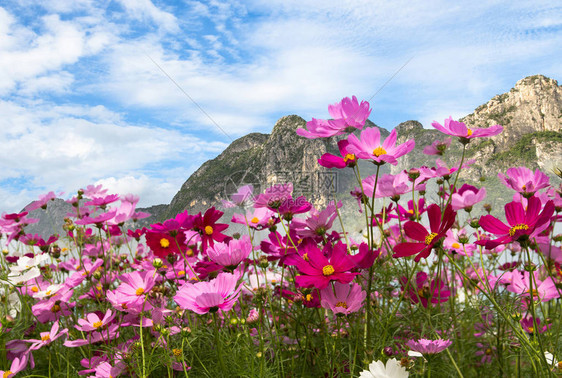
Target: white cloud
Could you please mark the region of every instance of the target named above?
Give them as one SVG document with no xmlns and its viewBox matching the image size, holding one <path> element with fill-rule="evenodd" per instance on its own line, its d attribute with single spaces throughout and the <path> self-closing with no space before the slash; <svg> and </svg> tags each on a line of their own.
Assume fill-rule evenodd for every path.
<svg viewBox="0 0 562 378">
<path fill-rule="evenodd" d="M 157 24 L 160 27 L 169 32 L 178 32 L 179 28 L 176 17 L 170 13 L 162 10 L 157 7 L 149 0 L 119 0 L 131 17 L 144 21 L 150 20 Z"/>
</svg>

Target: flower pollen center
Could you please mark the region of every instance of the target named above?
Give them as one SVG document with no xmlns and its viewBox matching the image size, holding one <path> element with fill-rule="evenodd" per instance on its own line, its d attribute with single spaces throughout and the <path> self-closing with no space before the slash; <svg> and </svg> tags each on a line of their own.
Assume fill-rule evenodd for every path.
<svg viewBox="0 0 562 378">
<path fill-rule="evenodd" d="M 323 267 L 322 272 L 324 276 L 328 276 L 332 275 L 335 271 L 335 270 L 332 265 L 327 265 Z"/>
<path fill-rule="evenodd" d="M 259 223 L 259 219 L 257 217 L 253 217 L 251 220 L 251 223 L 255 224 Z"/>
<path fill-rule="evenodd" d="M 7 378 L 11 376 L 13 373 L 9 370 L 7 371 L 5 371 L 3 375 L 3 378 Z"/>
<path fill-rule="evenodd" d="M 452 248 L 456 249 L 460 249 L 460 244 L 456 242 L 455 241 L 452 245 Z"/>
<path fill-rule="evenodd" d="M 178 271 L 177 275 L 179 276 L 183 276 L 187 273 L 183 270 L 179 270 L 181 271 Z"/>
<path fill-rule="evenodd" d="M 93 323 L 93 327 L 98 328 L 102 327 L 103 326 L 103 322 L 102 321 L 98 321 Z"/>
<path fill-rule="evenodd" d="M 344 156 L 344 162 L 347 163 L 349 161 L 355 161 L 356 159 L 355 155 L 349 153 Z"/>
<path fill-rule="evenodd" d="M 47 333 L 46 335 L 42 335 L 41 338 L 42 341 L 49 341 L 50 339 L 50 334 Z"/>
<path fill-rule="evenodd" d="M 373 150 L 373 155 L 377 157 L 387 154 L 387 151 L 383 148 L 380 146 Z"/>
<path fill-rule="evenodd" d="M 438 234 L 433 232 L 429 234 L 425 237 L 425 243 L 426 245 L 430 245 L 433 241 L 434 239 Z"/>
<path fill-rule="evenodd" d="M 522 230 L 528 230 L 529 228 L 529 226 L 525 224 L 519 224 L 513 227 L 509 230 L 509 235 L 513 237 L 516 233 L 517 231 Z"/>
<path fill-rule="evenodd" d="M 183 352 L 179 349 L 172 349 L 174 355 L 176 356 L 180 356 L 182 353 Z"/>
<path fill-rule="evenodd" d="M 33 286 L 31 289 L 32 292 L 37 293 L 39 290 L 37 286 Z"/>
<path fill-rule="evenodd" d="M 163 237 L 160 241 L 160 246 L 163 248 L 168 248 L 170 245 L 170 241 L 168 239 L 164 238 Z"/>
<path fill-rule="evenodd" d="M 348 308 L 348 306 L 346 302 L 344 301 L 339 301 L 341 302 L 337 302 L 335 307 L 340 307 L 346 309 Z"/>
<path fill-rule="evenodd" d="M 138 296 L 142 295 L 144 292 L 144 288 L 141 287 L 137 289 L 135 293 Z"/>
<path fill-rule="evenodd" d="M 210 226 L 206 226 L 204 230 L 207 235 L 209 235 L 209 236 L 213 234 L 213 228 Z"/>
<path fill-rule="evenodd" d="M 467 137 L 470 137 L 473 133 L 473 131 L 469 128 L 467 128 Z"/>
</svg>

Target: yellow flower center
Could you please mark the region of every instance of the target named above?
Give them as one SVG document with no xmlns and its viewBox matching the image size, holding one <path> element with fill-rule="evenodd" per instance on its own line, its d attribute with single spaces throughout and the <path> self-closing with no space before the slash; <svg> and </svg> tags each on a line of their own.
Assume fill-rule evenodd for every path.
<svg viewBox="0 0 562 378">
<path fill-rule="evenodd" d="M 33 286 L 31 289 L 32 292 L 37 293 L 39 290 L 37 286 Z"/>
<path fill-rule="evenodd" d="M 183 270 L 180 271 L 176 274 L 179 276 L 183 276 L 187 273 Z"/>
<path fill-rule="evenodd" d="M 163 248 L 168 248 L 170 245 L 170 241 L 168 239 L 164 238 L 163 237 L 160 241 L 160 246 Z"/>
<path fill-rule="evenodd" d="M 103 326 L 103 322 L 102 321 L 98 321 L 93 323 L 93 327 L 98 328 L 102 327 Z"/>
<path fill-rule="evenodd" d="M 50 340 L 50 334 L 46 334 L 46 335 L 41 336 L 41 340 L 43 341 L 47 341 Z"/>
<path fill-rule="evenodd" d="M 562 361 L 558 362 L 557 366 L 559 370 L 562 370 Z"/>
<path fill-rule="evenodd" d="M 47 295 L 45 296 L 50 296 L 51 295 L 51 291 L 50 290 L 45 293 Z"/>
<path fill-rule="evenodd" d="M 535 289 L 532 290 L 532 293 L 530 289 L 527 289 L 527 292 L 528 294 L 532 294 L 533 297 L 539 297 L 539 292 Z"/>
<path fill-rule="evenodd" d="M 528 328 L 529 333 L 534 333 L 534 327 L 531 326 L 529 327 Z"/>
<path fill-rule="evenodd" d="M 436 233 L 431 233 L 425 237 L 425 243 L 426 245 L 430 245 L 434 239 L 438 234 Z"/>
<path fill-rule="evenodd" d="M 355 161 L 356 159 L 355 155 L 353 154 L 348 154 L 350 153 L 346 154 L 344 158 L 344 162 L 347 163 L 349 161 Z"/>
<path fill-rule="evenodd" d="M 341 301 L 337 303 L 336 302 L 336 307 L 340 307 L 346 309 L 348 308 L 348 306 L 346 302 L 345 301 Z"/>
<path fill-rule="evenodd" d="M 205 229 L 205 233 L 210 236 L 211 235 L 213 234 L 213 228 L 210 226 L 206 226 Z"/>
<path fill-rule="evenodd" d="M 180 356 L 182 353 L 183 352 L 179 349 L 172 349 L 174 355 L 176 356 Z"/>
<path fill-rule="evenodd" d="M 311 294 L 307 294 L 305 298 L 307 300 L 305 301 L 310 301 L 312 300 L 312 296 Z"/>
<path fill-rule="evenodd" d="M 332 275 L 335 271 L 335 270 L 332 265 L 327 265 L 323 267 L 322 271 L 324 276 L 328 276 Z"/>
<path fill-rule="evenodd" d="M 373 155 L 377 157 L 387 154 L 387 151 L 383 148 L 379 146 L 373 150 Z"/>
<path fill-rule="evenodd" d="M 56 304 L 52 306 L 51 311 L 51 312 L 55 313 L 61 311 L 61 309 L 60 305 Z"/>
<path fill-rule="evenodd" d="M 194 251 L 190 248 L 188 250 L 187 248 L 186 255 L 186 256 L 191 257 L 195 256 L 194 255 Z"/>
<path fill-rule="evenodd" d="M 121 305 L 122 309 L 128 309 L 127 303 L 122 303 Z"/>
<path fill-rule="evenodd" d="M 517 231 L 520 230 L 528 230 L 529 228 L 529 226 L 525 224 L 519 224 L 513 227 L 509 230 L 509 234 L 510 236 L 514 236 Z"/>
<path fill-rule="evenodd" d="M 471 136 L 473 133 L 473 131 L 469 128 L 467 128 L 467 137 Z"/>
<path fill-rule="evenodd" d="M 3 378 L 7 378 L 11 376 L 10 375 L 14 374 L 12 372 L 8 370 L 9 371 L 5 371 L 3 375 Z"/>
<path fill-rule="evenodd" d="M 135 293 L 138 296 L 142 295 L 144 292 L 144 288 L 141 287 L 137 289 Z"/>
<path fill-rule="evenodd" d="M 485 352 L 486 355 L 490 355 L 492 354 L 492 350 L 491 348 L 487 348 Z"/>
<path fill-rule="evenodd" d="M 302 257 L 303 259 L 303 260 L 308 262 L 309 260 L 308 255 L 306 252 L 305 255 L 304 253 Z"/>
<path fill-rule="evenodd" d="M 252 223 L 256 224 L 259 223 L 259 219 L 257 217 L 253 217 L 251 220 L 251 224 Z"/>
<path fill-rule="evenodd" d="M 460 249 L 460 244 L 456 242 L 452 244 L 452 248 L 456 249 Z"/>
</svg>

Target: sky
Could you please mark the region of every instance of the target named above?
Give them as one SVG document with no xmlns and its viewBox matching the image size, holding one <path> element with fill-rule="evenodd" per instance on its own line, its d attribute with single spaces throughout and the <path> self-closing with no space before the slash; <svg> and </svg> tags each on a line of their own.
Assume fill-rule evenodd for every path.
<svg viewBox="0 0 562 378">
<path fill-rule="evenodd" d="M 139 207 L 169 202 L 184 182 L 202 163 L 219 155 L 233 140 L 251 132 L 269 133 L 279 118 L 294 113 L 306 119 L 328 117 L 327 105 L 353 95 L 372 104 L 371 121 L 389 130 L 405 120 L 417 120 L 429 128 L 432 121 L 463 117 L 496 95 L 506 92 L 520 79 L 538 73 L 560 81 L 562 77 L 562 6 L 553 1 L 459 1 L 229 0 L 225 1 L 117 0 L 3 0 L 0 9 L 0 212 L 14 212 L 51 190 L 67 199 L 89 184 L 102 184 L 113 193 L 140 195 Z"/>
</svg>

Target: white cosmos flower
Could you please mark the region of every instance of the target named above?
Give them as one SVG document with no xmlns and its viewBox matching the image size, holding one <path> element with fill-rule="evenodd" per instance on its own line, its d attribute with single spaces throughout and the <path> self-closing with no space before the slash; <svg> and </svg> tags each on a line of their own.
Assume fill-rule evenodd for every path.
<svg viewBox="0 0 562 378">
<path fill-rule="evenodd" d="M 21 256 L 18 260 L 16 265 L 10 267 L 10 272 L 8 276 L 8 280 L 11 284 L 15 285 L 19 283 L 27 281 L 40 276 L 40 271 L 37 266 L 49 260 L 49 256 L 45 254 L 41 254 L 43 255 L 38 255 L 32 258 L 25 256 Z"/>
<path fill-rule="evenodd" d="M 33 295 L 34 298 L 43 299 L 43 298 L 52 296 L 59 290 L 65 286 L 61 284 L 53 284 L 48 286 L 45 290 L 41 291 L 39 291 Z"/>
<path fill-rule="evenodd" d="M 401 366 L 400 362 L 394 358 L 387 361 L 386 365 L 381 361 L 373 361 L 369 366 L 369 370 L 365 370 L 359 374 L 359 378 L 405 378 L 409 376 L 409 372 L 405 368 Z"/>
</svg>

